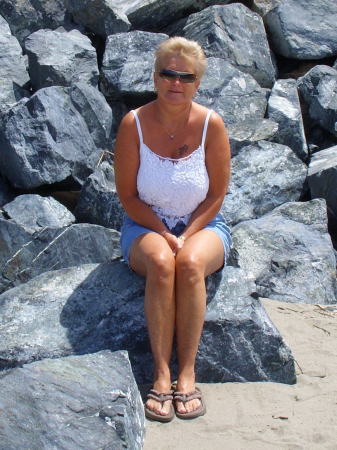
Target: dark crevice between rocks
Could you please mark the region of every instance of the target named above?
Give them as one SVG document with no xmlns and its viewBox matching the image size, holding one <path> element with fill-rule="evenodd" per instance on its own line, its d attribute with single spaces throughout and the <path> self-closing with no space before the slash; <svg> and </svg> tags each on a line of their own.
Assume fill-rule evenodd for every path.
<svg viewBox="0 0 337 450">
<path fill-rule="evenodd" d="M 297 79 L 303 76 L 310 70 L 314 67 L 318 65 L 324 65 L 331 66 L 334 64 L 336 57 L 329 57 L 318 60 L 299 60 L 285 57 L 275 53 L 275 57 L 278 69 L 278 79 L 286 79 L 290 78 Z"/>
<path fill-rule="evenodd" d="M 106 40 L 102 37 L 94 33 L 87 29 L 86 30 L 86 35 L 87 35 L 96 51 L 97 57 L 97 62 L 99 71 L 101 71 L 106 42 Z"/>
</svg>

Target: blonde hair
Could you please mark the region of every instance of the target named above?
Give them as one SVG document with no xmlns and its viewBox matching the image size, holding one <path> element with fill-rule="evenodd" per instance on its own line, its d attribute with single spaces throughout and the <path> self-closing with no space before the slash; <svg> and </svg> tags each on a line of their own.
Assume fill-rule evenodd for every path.
<svg viewBox="0 0 337 450">
<path fill-rule="evenodd" d="M 183 58 L 187 60 L 192 62 L 195 67 L 196 71 L 197 78 L 201 78 L 205 71 L 207 63 L 207 59 L 201 46 L 195 41 L 187 39 L 183 37 L 177 36 L 168 39 L 162 42 L 157 49 L 155 53 L 155 71 L 158 72 L 163 68 L 162 65 L 163 61 L 166 57 L 175 55 Z"/>
</svg>

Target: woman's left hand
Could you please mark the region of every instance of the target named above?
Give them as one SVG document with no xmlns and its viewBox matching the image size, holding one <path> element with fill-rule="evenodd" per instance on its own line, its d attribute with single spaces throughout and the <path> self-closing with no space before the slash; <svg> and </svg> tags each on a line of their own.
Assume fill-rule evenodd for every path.
<svg viewBox="0 0 337 450">
<path fill-rule="evenodd" d="M 166 240 L 171 248 L 174 255 L 182 248 L 185 240 L 185 237 L 181 236 L 178 237 L 173 234 L 169 232 L 165 232 L 163 235 L 163 236 Z"/>
</svg>

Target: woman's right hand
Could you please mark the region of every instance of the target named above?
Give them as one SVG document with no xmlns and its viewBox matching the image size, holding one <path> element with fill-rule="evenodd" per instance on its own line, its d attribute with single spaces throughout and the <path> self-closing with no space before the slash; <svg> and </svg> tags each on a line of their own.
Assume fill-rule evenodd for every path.
<svg viewBox="0 0 337 450">
<path fill-rule="evenodd" d="M 184 240 L 180 239 L 173 234 L 167 231 L 167 232 L 162 233 L 163 237 L 165 238 L 169 245 L 172 250 L 173 253 L 175 256 L 179 249 L 181 249 L 184 243 Z"/>
</svg>

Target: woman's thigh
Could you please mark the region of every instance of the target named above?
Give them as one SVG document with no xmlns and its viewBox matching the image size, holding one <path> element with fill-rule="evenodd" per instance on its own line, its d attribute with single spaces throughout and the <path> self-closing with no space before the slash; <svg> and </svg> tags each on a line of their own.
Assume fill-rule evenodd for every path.
<svg viewBox="0 0 337 450">
<path fill-rule="evenodd" d="M 136 238 L 132 244 L 129 255 L 129 266 L 137 273 L 144 276 L 147 276 L 149 270 L 155 270 L 170 271 L 174 269 L 175 259 L 171 249 L 164 237 L 157 233 L 153 232 L 149 232 L 141 235 Z"/>
<path fill-rule="evenodd" d="M 198 266 L 202 268 L 205 277 L 220 269 L 224 265 L 225 255 L 224 245 L 218 234 L 213 231 L 206 229 L 204 229 L 197 232 L 186 240 L 183 246 L 179 251 L 176 258 L 178 266 L 180 261 L 188 264 L 189 262 L 198 264 Z"/>
</svg>

